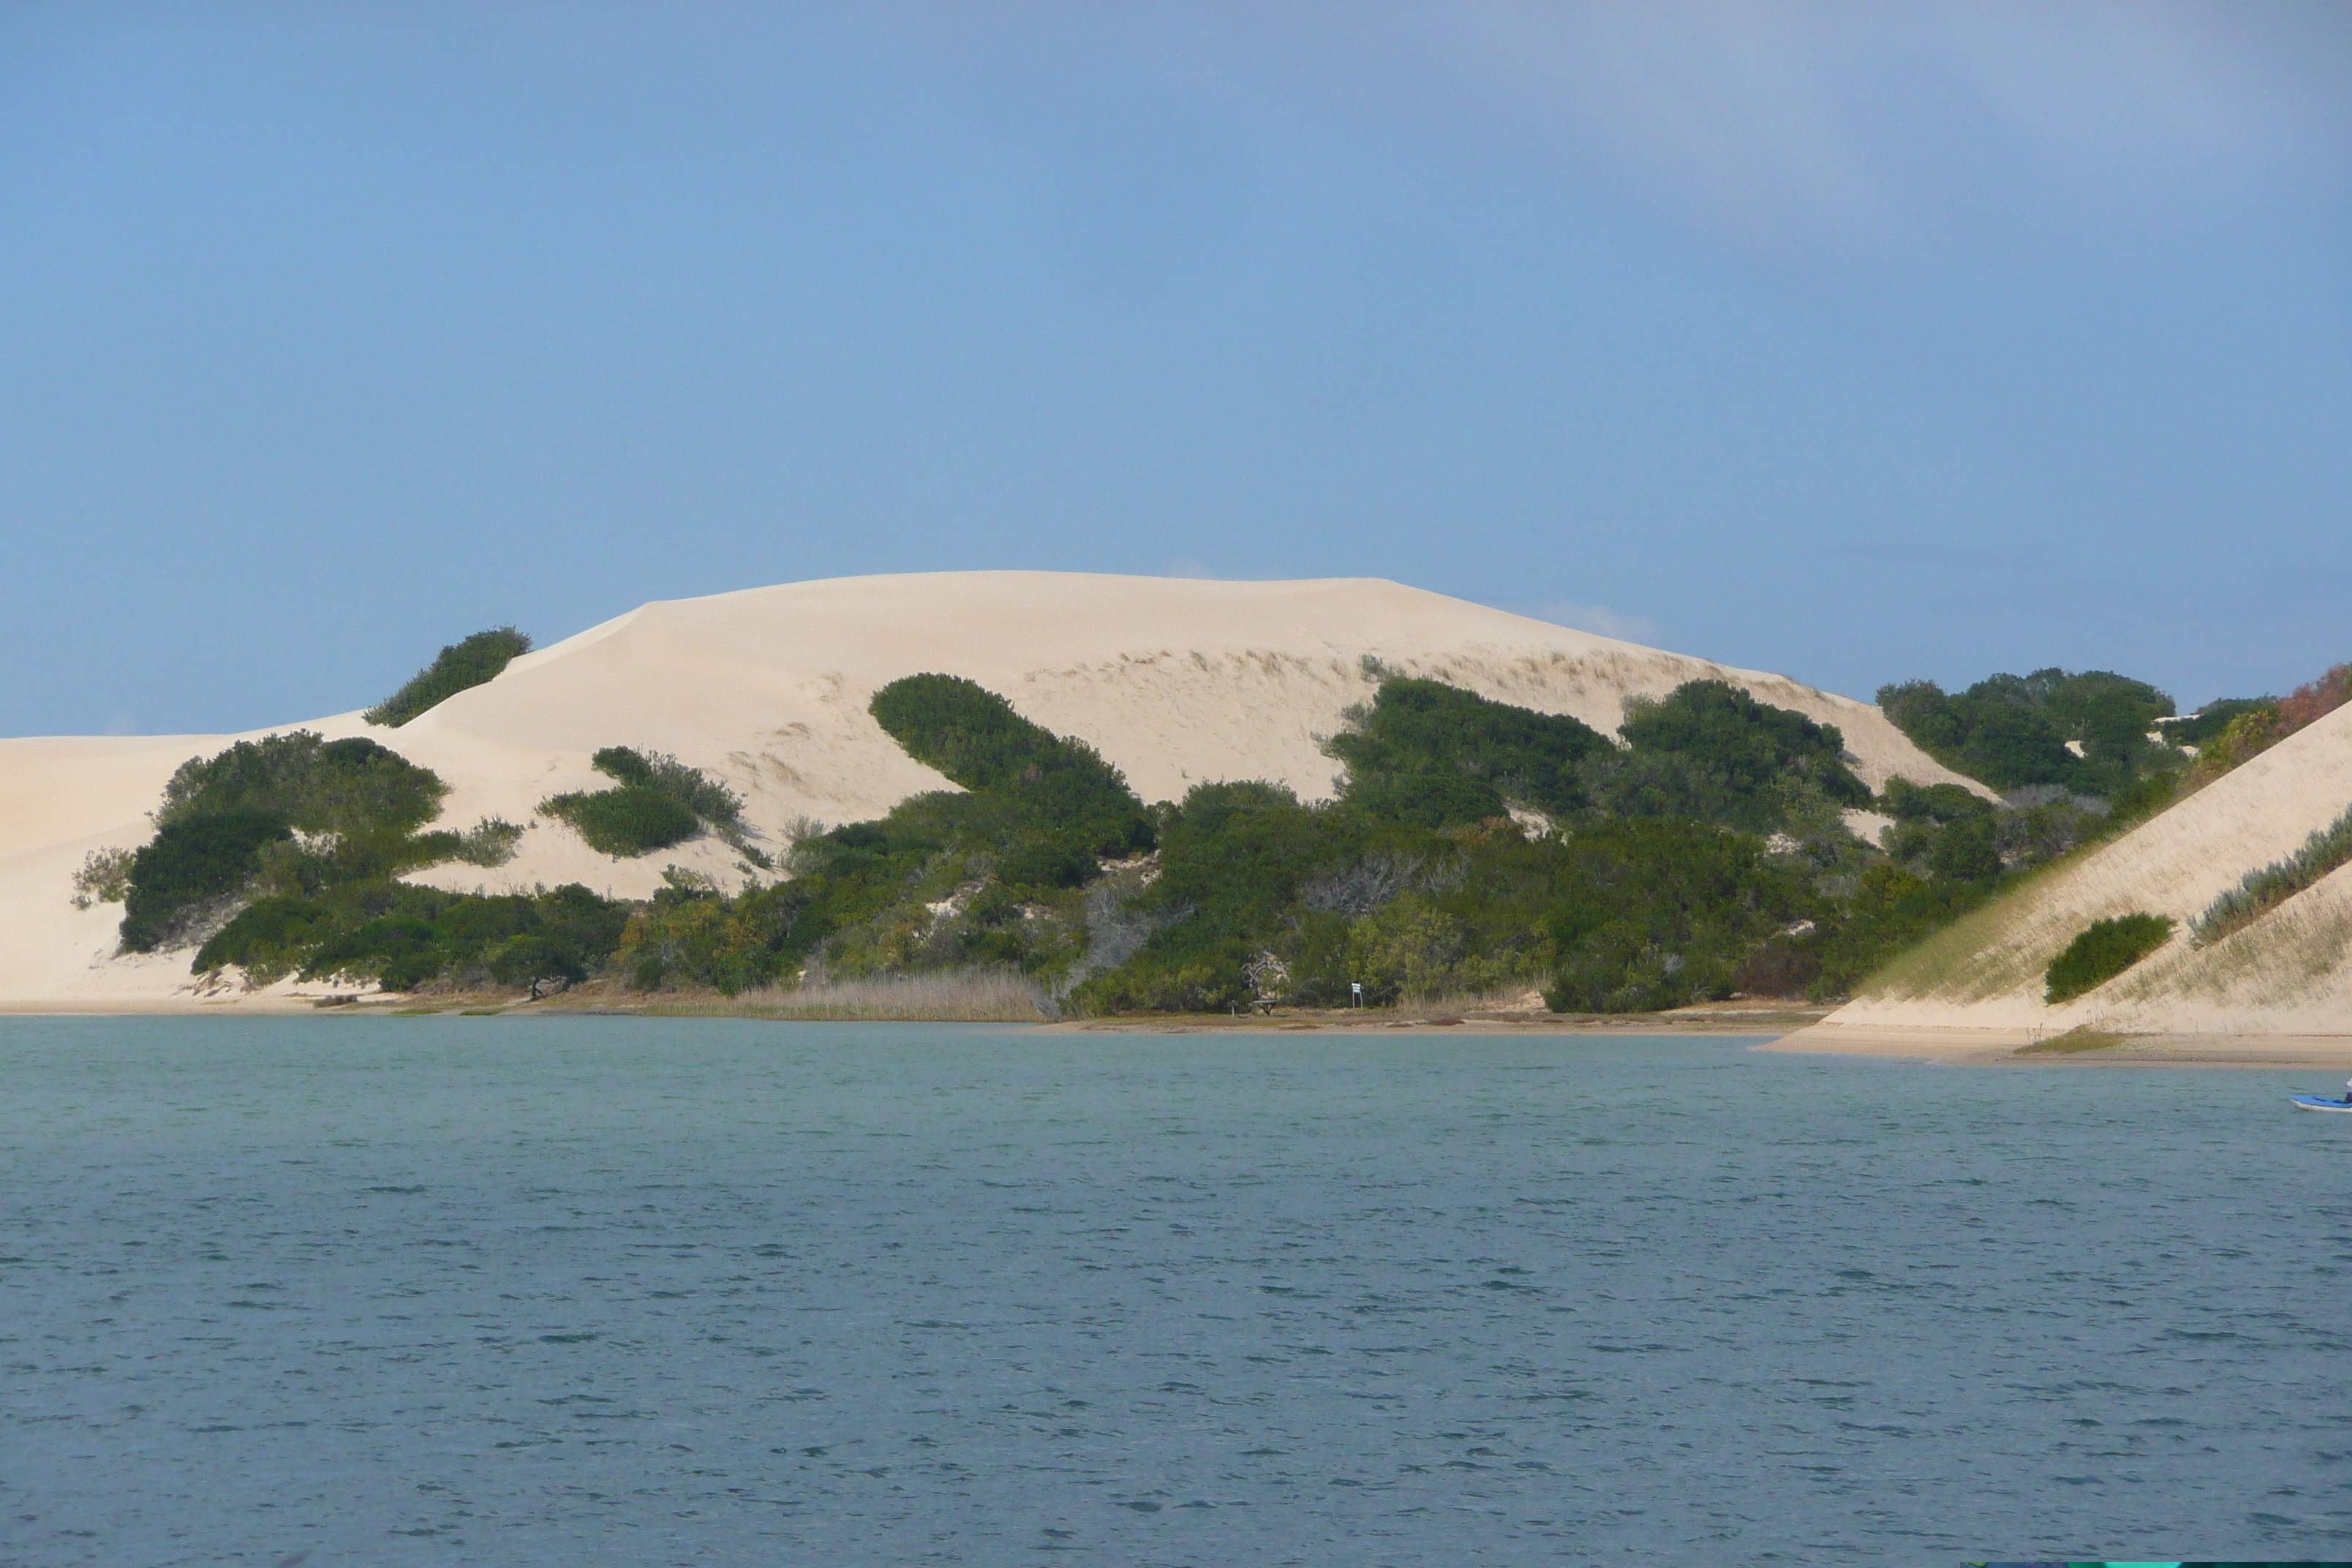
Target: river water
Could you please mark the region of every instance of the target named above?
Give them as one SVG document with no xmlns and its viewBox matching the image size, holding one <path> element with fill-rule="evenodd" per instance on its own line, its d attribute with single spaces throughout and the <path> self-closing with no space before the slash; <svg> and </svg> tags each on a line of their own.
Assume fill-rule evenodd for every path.
<svg viewBox="0 0 2352 1568">
<path fill-rule="evenodd" d="M 602 1019 L 326 1018 L 0 1020 L 0 1554 L 6 1564 L 993 1564 L 1061 1558 L 1104 1564 L 1945 1563 L 1991 1554 L 2352 1558 L 2351 1121 L 2293 1111 L 2310 1074 L 1959 1068 L 1760 1054 L 1738 1040 L 1536 1037 L 1042 1035 L 988 1028 Z"/>
</svg>

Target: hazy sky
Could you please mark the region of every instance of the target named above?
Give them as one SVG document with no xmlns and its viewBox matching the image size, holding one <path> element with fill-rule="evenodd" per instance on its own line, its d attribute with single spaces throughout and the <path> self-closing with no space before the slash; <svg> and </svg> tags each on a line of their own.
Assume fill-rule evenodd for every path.
<svg viewBox="0 0 2352 1568">
<path fill-rule="evenodd" d="M 2293 685 L 2352 648 L 2352 6 L 1997 4 L 1866 5 L 1212 5 L 116 6 L 82 2 L 0 10 L 0 733 L 233 729 L 375 700 L 449 639 L 509 619 L 548 642 L 645 601 L 841 574 L 995 566 L 1267 577 L 1376 574 L 1867 695 L 1885 680 L 2063 664 L 2143 674 L 2187 700 Z"/>
</svg>

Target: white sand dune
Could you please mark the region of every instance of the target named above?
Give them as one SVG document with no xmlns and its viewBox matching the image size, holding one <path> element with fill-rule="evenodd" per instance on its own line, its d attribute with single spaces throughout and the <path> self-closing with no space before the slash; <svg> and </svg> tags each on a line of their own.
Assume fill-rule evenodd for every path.
<svg viewBox="0 0 2352 1568">
<path fill-rule="evenodd" d="M 2339 869 L 2210 948 L 2193 946 L 2187 924 L 2250 871 L 2287 857 L 2352 805 L 2352 706 L 2324 718 L 2147 823 L 1959 922 L 1894 964 L 1850 1005 L 1788 1044 L 1797 1048 L 1901 1050 L 1915 1043 L 1922 1055 L 1951 1055 L 2081 1027 L 2184 1039 L 2242 1037 L 2352 1037 L 2352 866 Z M 2108 984 L 2058 1007 L 2044 1004 L 2044 972 L 2052 959 L 2094 921 L 2138 910 L 2171 916 L 2179 926 L 2168 945 Z"/>
<path fill-rule="evenodd" d="M 1626 699 L 1713 677 L 1839 727 L 1865 780 L 1954 781 L 1871 706 L 1789 680 L 1611 639 L 1376 579 L 1241 583 L 1039 573 L 969 573 L 866 577 L 802 583 L 645 606 L 515 661 L 503 674 L 394 731 L 365 725 L 355 711 L 306 723 L 331 737 L 363 732 L 436 772 L 452 785 L 442 822 L 460 827 L 490 814 L 530 826 L 518 858 L 495 871 L 449 865 L 418 877 L 439 887 L 499 889 L 574 881 L 619 896 L 645 896 L 673 862 L 736 881 L 739 858 L 712 839 L 628 862 L 595 854 L 563 825 L 533 818 L 536 804 L 556 790 L 602 787 L 588 756 L 612 743 L 667 752 L 727 780 L 746 796 L 748 822 L 775 849 L 797 818 L 834 824 L 879 816 L 902 798 L 948 782 L 906 756 L 866 712 L 875 689 L 922 670 L 961 674 L 1004 695 L 1028 718 L 1095 744 L 1148 800 L 1177 798 L 1198 781 L 1264 777 L 1313 800 L 1329 796 L 1337 770 L 1318 745 L 1376 686 L 1367 662 L 1615 730 Z M 175 767 L 238 736 L 0 739 L 0 1005 L 128 1006 L 188 1004 L 187 954 L 111 959 L 118 905 L 72 910 L 70 874 L 92 848 L 143 843 L 162 786 Z"/>
</svg>

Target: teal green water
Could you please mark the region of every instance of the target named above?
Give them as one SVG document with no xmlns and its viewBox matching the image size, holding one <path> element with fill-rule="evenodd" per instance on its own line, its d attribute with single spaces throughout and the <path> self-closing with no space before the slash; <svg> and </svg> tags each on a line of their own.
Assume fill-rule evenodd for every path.
<svg viewBox="0 0 2352 1568">
<path fill-rule="evenodd" d="M 1760 1054 L 1734 1040 L 1039 1035 L 996 1030 L 623 1019 L 0 1020 L 0 1561 L 14 1564 L 328 1564 L 1014 1563 L 1044 1552 L 1105 1564 L 1948 1563 L 1973 1556 L 2352 1558 L 2352 1339 L 2346 1299 L 2350 1128 L 2285 1104 L 2311 1074 L 1954 1068 Z"/>
</svg>

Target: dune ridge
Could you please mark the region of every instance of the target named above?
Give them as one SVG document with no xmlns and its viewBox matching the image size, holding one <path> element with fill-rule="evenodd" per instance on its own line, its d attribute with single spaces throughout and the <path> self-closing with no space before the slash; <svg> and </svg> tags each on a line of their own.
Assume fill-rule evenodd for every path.
<svg viewBox="0 0 2352 1568">
<path fill-rule="evenodd" d="M 506 867 L 440 866 L 414 879 L 447 888 L 499 889 L 575 880 L 616 897 L 649 894 L 669 863 L 740 883 L 740 857 L 712 838 L 633 861 L 612 860 L 533 810 L 551 793 L 602 786 L 589 755 L 612 743 L 670 752 L 739 789 L 756 840 L 781 850 L 796 820 L 838 823 L 877 816 L 911 793 L 953 786 L 898 749 L 865 710 L 874 689 L 926 669 L 965 676 L 1005 695 L 1026 717 L 1097 746 L 1148 800 L 1177 798 L 1200 781 L 1265 777 L 1314 800 L 1330 795 L 1338 768 L 1318 745 L 1376 686 L 1378 670 L 1428 677 L 1614 731 L 1628 697 L 1663 694 L 1690 679 L 1720 679 L 1841 729 L 1864 781 L 1966 782 L 1924 755 L 1873 706 L 1767 674 L 1623 642 L 1372 578 L 1237 583 L 1020 571 L 857 577 L 798 583 L 646 605 L 515 659 L 495 680 L 457 695 L 396 730 L 366 725 L 358 710 L 239 735 L 0 739 L 0 1006 L 131 1007 L 198 1003 L 184 952 L 111 958 L 119 905 L 73 910 L 69 878 L 89 850 L 143 843 L 163 784 L 181 763 L 252 736 L 307 727 L 331 738 L 362 733 L 437 772 L 452 787 L 440 823 L 462 827 L 488 814 L 528 825 L 520 854 Z"/>
</svg>

